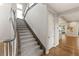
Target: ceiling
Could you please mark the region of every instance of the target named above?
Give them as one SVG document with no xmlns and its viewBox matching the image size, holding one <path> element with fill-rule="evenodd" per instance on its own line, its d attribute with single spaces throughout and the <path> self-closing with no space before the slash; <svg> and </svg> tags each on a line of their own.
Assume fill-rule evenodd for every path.
<svg viewBox="0 0 79 59">
<path fill-rule="evenodd" d="M 79 21 L 79 10 L 78 12 L 79 8 L 79 3 L 50 3 L 46 5 L 48 5 L 48 7 L 49 7 L 53 10 L 57 12 L 58 13 L 62 14 L 63 13 L 62 17 L 63 16 L 67 21 Z"/>
</svg>

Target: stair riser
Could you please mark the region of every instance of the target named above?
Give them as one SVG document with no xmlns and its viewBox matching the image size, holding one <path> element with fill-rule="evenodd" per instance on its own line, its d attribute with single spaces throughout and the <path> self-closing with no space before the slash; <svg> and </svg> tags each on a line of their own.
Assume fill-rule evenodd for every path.
<svg viewBox="0 0 79 59">
<path fill-rule="evenodd" d="M 25 26 L 27 25 L 22 25 L 16 24 L 16 26 Z"/>
<path fill-rule="evenodd" d="M 44 50 L 35 49 L 37 50 L 32 51 L 31 53 L 27 53 L 27 56 L 38 56 L 42 55 L 43 51 Z M 26 54 L 25 52 L 24 54 Z"/>
<path fill-rule="evenodd" d="M 26 31 L 17 31 L 20 33 L 30 33 L 32 32 Z"/>
<path fill-rule="evenodd" d="M 37 42 L 32 43 L 34 42 L 30 43 L 20 43 L 22 44 L 21 48 L 30 47 L 28 46 L 32 47 L 30 46 L 36 46 L 37 44 Z"/>
<path fill-rule="evenodd" d="M 24 36 L 31 35 L 31 33 L 26 33 L 28 34 L 19 34 L 20 36 Z"/>
<path fill-rule="evenodd" d="M 21 37 L 19 38 L 21 39 L 26 39 L 33 38 L 33 36 L 31 37 L 23 37 L 25 38 Z M 22 36 L 21 34 L 20 36 Z"/>
<path fill-rule="evenodd" d="M 25 26 L 26 27 L 21 26 L 23 27 L 19 26 L 21 27 L 15 27 L 18 28 L 28 28 Z"/>
<path fill-rule="evenodd" d="M 23 53 L 28 53 L 28 51 L 30 50 L 30 51 L 34 51 L 34 50 L 40 49 L 39 45 L 38 47 L 32 47 L 32 48 L 29 48 L 27 47 L 27 48 L 24 48 L 21 50 Z M 26 50 L 28 48 L 29 50 Z"/>
<path fill-rule="evenodd" d="M 25 39 L 20 41 L 23 43 L 33 41 L 35 41 L 35 39 Z"/>
<path fill-rule="evenodd" d="M 17 28 L 17 30 L 28 30 L 28 28 Z"/>
</svg>

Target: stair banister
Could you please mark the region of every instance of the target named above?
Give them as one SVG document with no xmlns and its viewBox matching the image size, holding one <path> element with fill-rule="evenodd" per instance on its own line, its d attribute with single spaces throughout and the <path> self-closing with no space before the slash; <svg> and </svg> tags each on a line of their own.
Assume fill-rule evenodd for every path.
<svg viewBox="0 0 79 59">
<path fill-rule="evenodd" d="M 24 20 L 25 18 L 27 13 L 30 9 L 36 5 L 38 4 L 36 3 L 35 3 L 29 7 L 29 3 L 27 3 L 27 5 L 24 11 L 23 18 L 24 16 Z"/>
<path fill-rule="evenodd" d="M 11 7 L 11 13 L 14 14 L 11 16 L 10 16 L 9 20 L 11 21 L 14 33 L 14 35 L 13 39 L 10 39 L 3 41 L 4 45 L 4 56 L 15 56 L 16 54 L 16 50 L 15 52 L 16 48 L 14 44 L 17 42 L 15 42 L 16 36 L 16 17 L 15 12 Z M 12 16 L 13 16 L 13 20 L 12 17 Z"/>
</svg>

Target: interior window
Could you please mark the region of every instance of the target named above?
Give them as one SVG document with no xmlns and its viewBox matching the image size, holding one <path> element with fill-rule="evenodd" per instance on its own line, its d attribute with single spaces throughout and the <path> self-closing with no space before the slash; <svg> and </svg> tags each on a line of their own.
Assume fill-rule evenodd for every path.
<svg viewBox="0 0 79 59">
<path fill-rule="evenodd" d="M 21 10 L 17 10 L 17 18 L 21 18 L 22 20 L 23 16 L 22 15 L 22 11 Z"/>
<path fill-rule="evenodd" d="M 22 9 L 22 4 L 17 4 L 17 8 L 20 9 Z"/>
<path fill-rule="evenodd" d="M 22 4 L 17 4 L 17 18 L 23 19 L 21 18 L 23 18 L 23 14 L 22 16 L 23 13 L 22 11 L 23 9 Z"/>
</svg>

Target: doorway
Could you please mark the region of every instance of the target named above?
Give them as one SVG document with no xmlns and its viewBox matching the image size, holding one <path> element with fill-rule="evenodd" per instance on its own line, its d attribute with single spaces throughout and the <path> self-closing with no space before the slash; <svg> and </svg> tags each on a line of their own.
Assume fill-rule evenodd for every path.
<svg viewBox="0 0 79 59">
<path fill-rule="evenodd" d="M 19 4 L 16 4 L 17 8 L 16 10 L 17 14 L 17 18 L 23 19 L 23 5 L 21 3 L 17 3 Z"/>
</svg>

